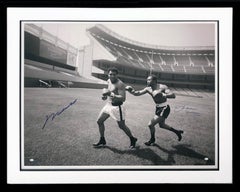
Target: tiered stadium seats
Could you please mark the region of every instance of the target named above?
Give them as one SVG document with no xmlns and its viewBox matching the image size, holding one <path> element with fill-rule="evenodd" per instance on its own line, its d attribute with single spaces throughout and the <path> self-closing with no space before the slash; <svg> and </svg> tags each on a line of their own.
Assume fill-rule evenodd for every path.
<svg viewBox="0 0 240 192">
<path fill-rule="evenodd" d="M 162 61 L 159 54 L 153 54 L 153 59 L 154 63 L 161 64 L 162 62 Z"/>
<path fill-rule="evenodd" d="M 203 66 L 193 66 L 195 67 L 189 66 L 185 66 L 186 72 L 189 74 L 203 74 L 204 73 L 202 67 Z"/>
<path fill-rule="evenodd" d="M 206 57 L 207 61 L 208 59 L 208 65 L 213 67 L 214 66 L 215 66 L 214 56 L 210 55 L 209 55 L 207 56 Z"/>
<path fill-rule="evenodd" d="M 183 66 L 188 65 L 190 64 L 189 57 L 187 56 L 180 56 L 176 55 L 175 58 L 177 60 L 178 64 L 179 65 Z"/>
<path fill-rule="evenodd" d="M 191 59 L 195 66 L 207 66 L 208 64 L 207 60 L 206 60 L 205 56 L 200 55 L 202 56 L 197 55 L 193 55 L 192 54 Z"/>
<path fill-rule="evenodd" d="M 167 55 L 167 53 L 163 53 L 161 56 L 164 61 L 165 61 L 167 65 L 173 65 L 174 64 L 174 60 L 172 55 Z"/>
<path fill-rule="evenodd" d="M 171 72 L 172 74 L 173 70 L 173 69 L 171 65 L 161 65 L 162 68 L 164 72 Z"/>
<path fill-rule="evenodd" d="M 146 84 L 146 79 L 149 74 L 156 74 L 160 81 L 161 81 L 172 86 L 186 87 L 191 88 L 201 88 L 214 87 L 214 78 L 207 80 L 205 76 L 215 76 L 215 64 L 214 47 L 209 48 L 197 47 L 190 48 L 190 47 L 185 48 L 173 47 L 157 48 L 157 46 L 153 46 L 131 41 L 103 27 L 95 26 L 88 30 L 92 36 L 116 58 L 116 61 L 112 63 L 105 61 L 110 66 L 114 66 L 118 68 L 124 67 L 119 75 L 126 83 L 141 84 Z M 101 78 L 108 78 L 105 76 L 103 77 L 99 74 L 97 74 Z M 94 63 L 98 62 L 96 59 Z M 100 69 L 107 70 L 102 68 Z"/>
<path fill-rule="evenodd" d="M 186 71 L 185 66 L 180 66 L 182 65 L 178 66 L 173 66 L 174 71 L 177 73 L 186 73 Z"/>
<path fill-rule="evenodd" d="M 214 74 L 215 72 L 215 67 L 207 66 L 205 66 L 204 69 L 207 74 Z"/>
<path fill-rule="evenodd" d="M 157 63 L 153 63 L 152 65 L 152 69 L 158 71 L 163 71 L 163 67 L 162 69 L 161 64 Z"/>
</svg>

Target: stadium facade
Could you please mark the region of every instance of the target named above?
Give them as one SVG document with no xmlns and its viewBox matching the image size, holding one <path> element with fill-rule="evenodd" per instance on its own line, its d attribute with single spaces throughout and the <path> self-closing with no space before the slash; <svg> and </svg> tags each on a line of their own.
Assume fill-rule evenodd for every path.
<svg viewBox="0 0 240 192">
<path fill-rule="evenodd" d="M 87 66 L 91 63 L 92 56 L 88 55 L 90 52 L 87 47 L 84 47 L 84 57 L 82 54 L 83 50 L 73 46 L 68 42 L 63 41 L 60 37 L 52 34 L 45 30 L 41 26 L 31 23 L 25 23 L 24 26 L 24 36 L 23 41 L 24 49 L 24 87 L 37 87 L 41 86 L 46 87 L 77 87 L 100 88 L 105 87 L 106 82 L 93 77 L 89 79 L 89 75 L 86 79 L 82 74 L 83 67 L 79 68 L 82 62 Z M 85 57 L 84 61 L 81 60 Z"/>
</svg>

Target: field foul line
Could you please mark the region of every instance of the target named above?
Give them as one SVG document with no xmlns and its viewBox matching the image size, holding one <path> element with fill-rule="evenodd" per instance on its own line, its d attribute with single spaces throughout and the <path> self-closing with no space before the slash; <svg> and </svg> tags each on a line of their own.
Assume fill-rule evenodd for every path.
<svg viewBox="0 0 240 192">
<path fill-rule="evenodd" d="M 203 98 L 203 96 L 189 95 L 187 94 L 175 93 L 177 95 L 189 97 L 192 97 Z"/>
</svg>

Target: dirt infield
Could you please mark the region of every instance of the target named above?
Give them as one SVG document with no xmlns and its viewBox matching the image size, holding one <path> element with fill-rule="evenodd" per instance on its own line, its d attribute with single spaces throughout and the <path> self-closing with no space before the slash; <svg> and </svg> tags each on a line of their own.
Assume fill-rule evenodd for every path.
<svg viewBox="0 0 240 192">
<path fill-rule="evenodd" d="M 143 144 L 150 138 L 150 133 L 147 125 L 149 120 L 153 117 L 155 108 L 152 98 L 148 95 L 137 97 L 131 95 L 127 93 L 127 100 L 125 104 L 127 111 L 126 123 L 131 130 L 134 136 L 138 138 L 136 149 L 129 149 L 130 142 L 128 137 L 118 127 L 116 122 L 110 118 L 105 123 L 106 129 L 105 134 L 107 146 L 103 148 L 93 148 L 91 145 L 99 140 L 99 134 L 96 121 L 98 114 L 105 103 L 101 98 L 101 89 L 71 88 L 24 88 L 24 120 L 24 126 L 20 128 L 23 133 L 22 141 L 24 144 L 22 149 L 23 165 L 22 169 L 34 169 L 40 166 L 50 166 L 50 168 L 69 166 L 68 169 L 76 169 L 82 166 L 96 166 L 100 168 L 107 166 L 124 166 L 127 168 L 134 166 L 148 167 L 155 166 L 164 167 L 168 165 L 171 167 L 177 166 L 180 168 L 190 166 L 196 168 L 201 165 L 212 167 L 216 166 L 215 156 L 217 151 L 215 148 L 215 128 L 215 99 L 213 93 L 204 98 L 194 97 L 177 96 L 175 100 L 169 100 L 171 111 L 166 123 L 174 127 L 184 130 L 183 139 L 179 142 L 175 134 L 166 130 L 161 129 L 156 126 L 156 145 L 148 147 Z M 206 156 L 208 160 L 203 160 Z"/>
</svg>

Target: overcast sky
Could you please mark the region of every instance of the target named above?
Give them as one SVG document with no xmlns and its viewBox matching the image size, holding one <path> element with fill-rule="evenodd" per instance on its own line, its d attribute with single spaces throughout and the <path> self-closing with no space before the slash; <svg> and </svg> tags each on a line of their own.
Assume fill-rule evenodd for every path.
<svg viewBox="0 0 240 192">
<path fill-rule="evenodd" d="M 136 41 L 153 45 L 166 46 L 215 46 L 215 23 L 173 23 L 164 23 L 98 23 L 103 25 L 118 34 L 122 36 L 130 39 Z M 69 43 L 76 48 L 81 47 L 90 43 L 89 39 L 86 34 L 86 29 L 95 25 L 97 23 L 40 23 L 36 24 L 43 27 L 43 29 L 57 36 L 61 39 Z"/>
</svg>

